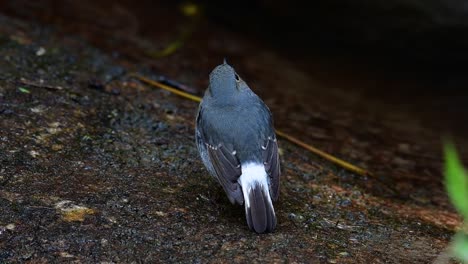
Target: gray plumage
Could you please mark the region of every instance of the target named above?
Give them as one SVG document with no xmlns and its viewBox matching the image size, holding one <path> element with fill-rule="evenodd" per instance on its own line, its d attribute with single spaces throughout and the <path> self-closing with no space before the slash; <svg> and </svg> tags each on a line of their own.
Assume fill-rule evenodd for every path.
<svg viewBox="0 0 468 264">
<path fill-rule="evenodd" d="M 201 158 L 208 171 L 222 185 L 231 203 L 245 204 L 246 217 L 249 227 L 259 233 L 270 232 L 276 227 L 276 219 L 272 202 L 278 200 L 279 188 L 280 167 L 277 142 L 274 130 L 272 116 L 268 108 L 260 98 L 252 92 L 246 83 L 238 76 L 233 68 L 225 62 L 211 71 L 209 86 L 200 105 L 196 121 L 196 141 Z"/>
</svg>

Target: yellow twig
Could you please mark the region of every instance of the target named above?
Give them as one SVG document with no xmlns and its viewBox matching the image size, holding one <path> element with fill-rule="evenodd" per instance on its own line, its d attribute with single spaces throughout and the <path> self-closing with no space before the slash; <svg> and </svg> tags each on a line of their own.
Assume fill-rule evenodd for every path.
<svg viewBox="0 0 468 264">
<path fill-rule="evenodd" d="M 188 99 L 193 100 L 191 101 L 201 102 L 202 98 L 179 90 L 171 87 L 167 85 L 161 83 L 147 78 L 136 74 L 130 74 L 130 76 L 140 80 L 141 81 L 146 83 L 160 88 Z"/>
<path fill-rule="evenodd" d="M 298 139 L 291 136 L 281 131 L 277 130 L 276 129 L 276 134 L 281 137 L 317 155 L 344 168 L 360 175 L 367 176 L 371 176 L 372 174 L 364 169 L 361 168 L 347 162 L 331 155 L 316 148 L 303 142 Z"/>
<path fill-rule="evenodd" d="M 305 143 L 298 139 L 276 129 L 276 134 L 281 137 L 309 151 L 323 158 L 344 168 L 360 175 L 367 176 L 373 176 L 370 172 L 347 162 L 331 155 L 316 148 Z M 202 98 L 179 90 L 142 76 L 135 74 L 129 75 L 143 82 L 160 88 L 166 90 L 183 97 L 197 102 L 201 102 Z"/>
</svg>

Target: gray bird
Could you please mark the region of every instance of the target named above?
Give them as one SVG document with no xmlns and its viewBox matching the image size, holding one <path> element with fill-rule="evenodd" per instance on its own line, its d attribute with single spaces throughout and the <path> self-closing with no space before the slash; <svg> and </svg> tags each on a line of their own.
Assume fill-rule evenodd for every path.
<svg viewBox="0 0 468 264">
<path fill-rule="evenodd" d="M 218 66 L 210 73 L 209 86 L 200 104 L 196 122 L 196 141 L 199 152 L 205 166 L 210 174 L 221 184 L 231 203 L 244 204 L 245 208 L 246 218 L 249 228 L 258 233 L 272 232 L 277 223 L 272 201 L 278 200 L 279 190 L 280 166 L 278 151 L 278 147 L 271 113 L 265 104 L 236 73 L 234 69 L 225 62 Z"/>
</svg>

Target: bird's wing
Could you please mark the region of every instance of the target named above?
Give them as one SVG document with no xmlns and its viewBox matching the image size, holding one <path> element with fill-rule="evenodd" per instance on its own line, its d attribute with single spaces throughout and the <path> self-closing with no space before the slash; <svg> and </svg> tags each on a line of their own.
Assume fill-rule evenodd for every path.
<svg viewBox="0 0 468 264">
<path fill-rule="evenodd" d="M 234 150 L 230 150 L 222 144 L 215 146 L 206 143 L 207 148 L 209 157 L 212 163 L 217 176 L 218 180 L 223 187 L 229 199 L 232 203 L 237 202 L 239 205 L 244 203 L 243 196 L 241 188 L 237 181 L 241 174 L 242 173 L 240 163 L 238 159 Z"/>
<path fill-rule="evenodd" d="M 279 159 L 278 146 L 276 138 L 269 137 L 266 141 L 265 145 L 262 146 L 263 152 L 263 158 L 265 169 L 270 178 L 270 192 L 271 198 L 275 201 L 278 199 L 279 193 L 280 164 Z"/>
<path fill-rule="evenodd" d="M 222 186 L 231 202 L 241 204 L 244 202 L 243 195 L 241 188 L 237 181 L 241 174 L 242 173 L 240 163 L 234 150 L 230 145 L 223 144 L 219 144 L 218 140 L 210 140 L 206 135 L 216 135 L 217 129 L 213 129 L 211 123 L 207 123 L 204 117 L 209 113 L 203 105 L 203 101 L 199 109 L 196 122 L 200 132 L 197 136 L 197 141 L 205 146 L 206 146 L 207 156 L 211 164 L 209 169 L 214 175 Z"/>
</svg>

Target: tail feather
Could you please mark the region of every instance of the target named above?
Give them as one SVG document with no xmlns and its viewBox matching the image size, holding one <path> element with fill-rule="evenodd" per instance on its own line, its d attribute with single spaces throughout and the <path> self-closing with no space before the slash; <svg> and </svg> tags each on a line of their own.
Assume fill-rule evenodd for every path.
<svg viewBox="0 0 468 264">
<path fill-rule="evenodd" d="M 269 185 L 268 176 L 262 163 L 256 163 L 252 162 L 250 163 L 242 164 L 242 174 L 239 179 L 239 184 L 241 185 L 244 198 L 244 202 L 246 215 L 246 218 L 249 228 L 258 233 L 264 233 L 273 231 L 276 225 L 276 218 L 269 190 Z"/>
<path fill-rule="evenodd" d="M 245 203 L 246 217 L 249 228 L 253 230 L 258 233 L 265 233 L 273 231 L 276 225 L 276 218 L 274 210 L 270 196 L 267 188 L 258 183 L 256 183 L 248 192 L 248 202 Z"/>
</svg>

